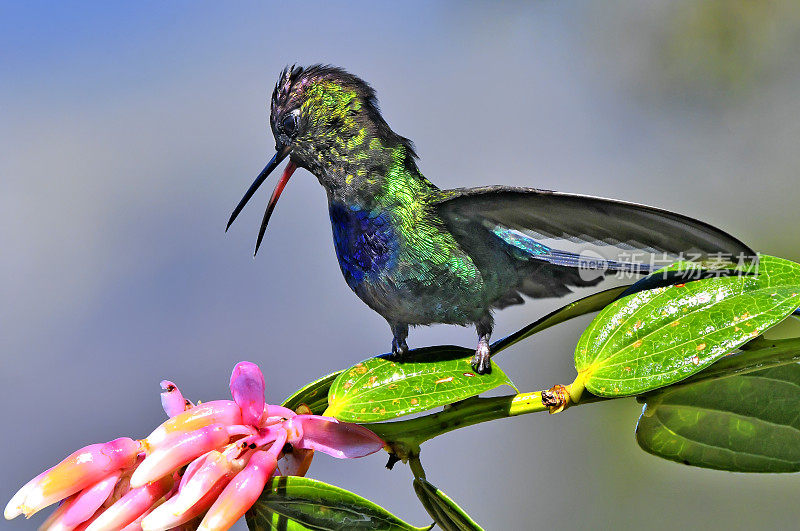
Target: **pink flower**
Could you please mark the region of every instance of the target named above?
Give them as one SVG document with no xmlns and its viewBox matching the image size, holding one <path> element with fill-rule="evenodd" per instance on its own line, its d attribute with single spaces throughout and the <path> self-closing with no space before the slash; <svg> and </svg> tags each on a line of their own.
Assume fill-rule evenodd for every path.
<svg viewBox="0 0 800 531">
<path fill-rule="evenodd" d="M 141 449 L 141 443 L 128 438 L 120 438 L 103 444 L 93 444 L 76 451 L 47 472 L 37 477 L 20 489 L 6 507 L 4 514 L 7 519 L 13 518 L 21 514 L 28 516 L 51 504 L 91 487 L 112 473 L 132 466 L 136 461 L 137 456 Z"/>
<path fill-rule="evenodd" d="M 163 391 L 161 394 L 161 401 L 163 409 L 169 417 L 173 417 L 194 406 L 190 401 L 184 398 L 176 385 L 172 382 L 164 379 L 160 384 Z"/>
<path fill-rule="evenodd" d="M 49 530 L 85 529 L 91 531 L 123 528 L 127 531 L 172 529 L 190 522 L 206 530 L 224 530 L 232 526 L 256 501 L 270 477 L 277 475 L 305 475 L 315 450 L 340 458 L 362 457 L 380 450 L 385 445 L 378 436 L 362 426 L 340 422 L 334 418 L 296 413 L 286 408 L 264 403 L 264 376 L 255 364 L 241 361 L 233 370 L 229 384 L 234 401 L 221 400 L 192 405 L 171 381 L 162 381 L 162 405 L 169 418 L 143 440 L 124 438 L 83 448 L 23 486 L 7 504 L 4 515 L 8 520 L 22 514 L 27 517 L 53 503 L 64 500 L 41 528 Z"/>
<path fill-rule="evenodd" d="M 241 407 L 243 423 L 257 426 L 264 412 L 265 400 L 265 381 L 262 373 L 257 365 L 247 362 L 241 362 L 235 366 L 232 372 L 229 385 L 234 401 Z"/>
</svg>

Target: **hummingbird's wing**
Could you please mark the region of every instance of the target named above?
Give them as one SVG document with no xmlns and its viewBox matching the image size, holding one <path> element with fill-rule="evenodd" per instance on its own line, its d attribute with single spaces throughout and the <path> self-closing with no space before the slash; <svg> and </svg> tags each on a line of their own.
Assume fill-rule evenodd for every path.
<svg viewBox="0 0 800 531">
<path fill-rule="evenodd" d="M 755 252 L 735 237 L 707 223 L 673 212 L 639 204 L 596 197 L 527 188 L 491 186 L 487 187 L 442 190 L 432 199 L 437 212 L 446 223 L 458 223 L 460 219 L 479 220 L 488 228 L 495 224 L 541 239 L 564 239 L 573 242 L 617 247 L 621 249 L 673 255 L 684 253 L 698 253 L 704 256 L 723 254 L 736 258 L 740 256 L 755 256 Z"/>
<path fill-rule="evenodd" d="M 646 273 L 653 269 L 652 255 L 661 255 L 656 268 L 666 265 L 675 259 L 715 259 L 735 262 L 755 256 L 755 252 L 735 237 L 704 222 L 666 210 L 638 204 L 596 197 L 527 188 L 491 186 L 437 191 L 430 197 L 432 206 L 465 251 L 489 268 L 498 261 L 497 249 L 503 247 L 501 242 L 512 247 L 512 255 L 520 257 L 516 264 L 517 281 L 495 306 L 504 306 L 522 302 L 519 293 L 537 297 L 546 296 L 562 296 L 571 291 L 568 286 L 595 285 L 600 279 L 579 272 L 589 251 L 606 260 L 604 270 Z"/>
</svg>

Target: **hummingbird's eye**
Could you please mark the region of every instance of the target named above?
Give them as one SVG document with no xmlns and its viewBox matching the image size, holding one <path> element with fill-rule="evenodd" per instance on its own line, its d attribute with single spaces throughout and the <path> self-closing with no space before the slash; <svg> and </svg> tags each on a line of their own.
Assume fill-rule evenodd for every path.
<svg viewBox="0 0 800 531">
<path fill-rule="evenodd" d="M 293 114 L 287 114 L 283 119 L 281 123 L 281 128 L 285 134 L 291 137 L 296 133 L 297 125 L 297 115 L 292 113 Z"/>
</svg>

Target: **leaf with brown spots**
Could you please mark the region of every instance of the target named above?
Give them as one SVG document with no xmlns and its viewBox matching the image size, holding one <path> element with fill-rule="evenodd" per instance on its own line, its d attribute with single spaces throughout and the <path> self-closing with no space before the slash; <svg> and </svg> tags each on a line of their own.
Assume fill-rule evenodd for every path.
<svg viewBox="0 0 800 531">
<path fill-rule="evenodd" d="M 622 298 L 603 309 L 583 333 L 576 348 L 575 365 L 589 391 L 599 396 L 612 397 L 639 394 L 674 383 L 700 371 L 733 350 L 789 316 L 800 304 L 800 264 L 762 254 L 756 273 L 712 278 L 644 291 Z"/>
<path fill-rule="evenodd" d="M 491 374 L 477 375 L 472 369 L 470 363 L 473 350 L 454 346 L 438 346 L 412 351 L 412 361 L 396 362 L 382 357 L 370 358 L 342 372 L 333 383 L 328 394 L 329 406 L 325 414 L 348 422 L 376 422 L 427 410 L 459 401 L 503 385 L 513 386 L 510 380 L 496 364 L 492 363 Z"/>
</svg>

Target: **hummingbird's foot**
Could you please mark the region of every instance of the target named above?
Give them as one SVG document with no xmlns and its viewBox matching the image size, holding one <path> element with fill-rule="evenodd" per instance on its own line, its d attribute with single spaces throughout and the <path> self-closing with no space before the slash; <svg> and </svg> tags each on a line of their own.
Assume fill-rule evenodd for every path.
<svg viewBox="0 0 800 531">
<path fill-rule="evenodd" d="M 476 324 L 476 329 L 479 339 L 477 348 L 471 362 L 473 369 L 479 374 L 487 374 L 491 372 L 491 367 L 489 343 L 489 339 L 491 335 L 493 326 L 493 320 L 490 314 L 486 314 Z"/>
<path fill-rule="evenodd" d="M 394 337 L 392 343 L 392 351 L 389 359 L 393 361 L 398 361 L 404 359 L 407 355 L 409 351 L 409 348 L 405 340 Z"/>
<path fill-rule="evenodd" d="M 405 358 L 409 352 L 409 348 L 406 342 L 406 339 L 408 335 L 408 325 L 404 324 L 390 324 L 393 334 L 392 347 L 392 351 L 389 359 L 393 361 L 399 361 Z"/>
<path fill-rule="evenodd" d="M 471 365 L 478 374 L 487 374 L 491 372 L 490 350 L 487 339 L 481 338 L 479 341 L 476 351 L 471 361 Z"/>
</svg>

